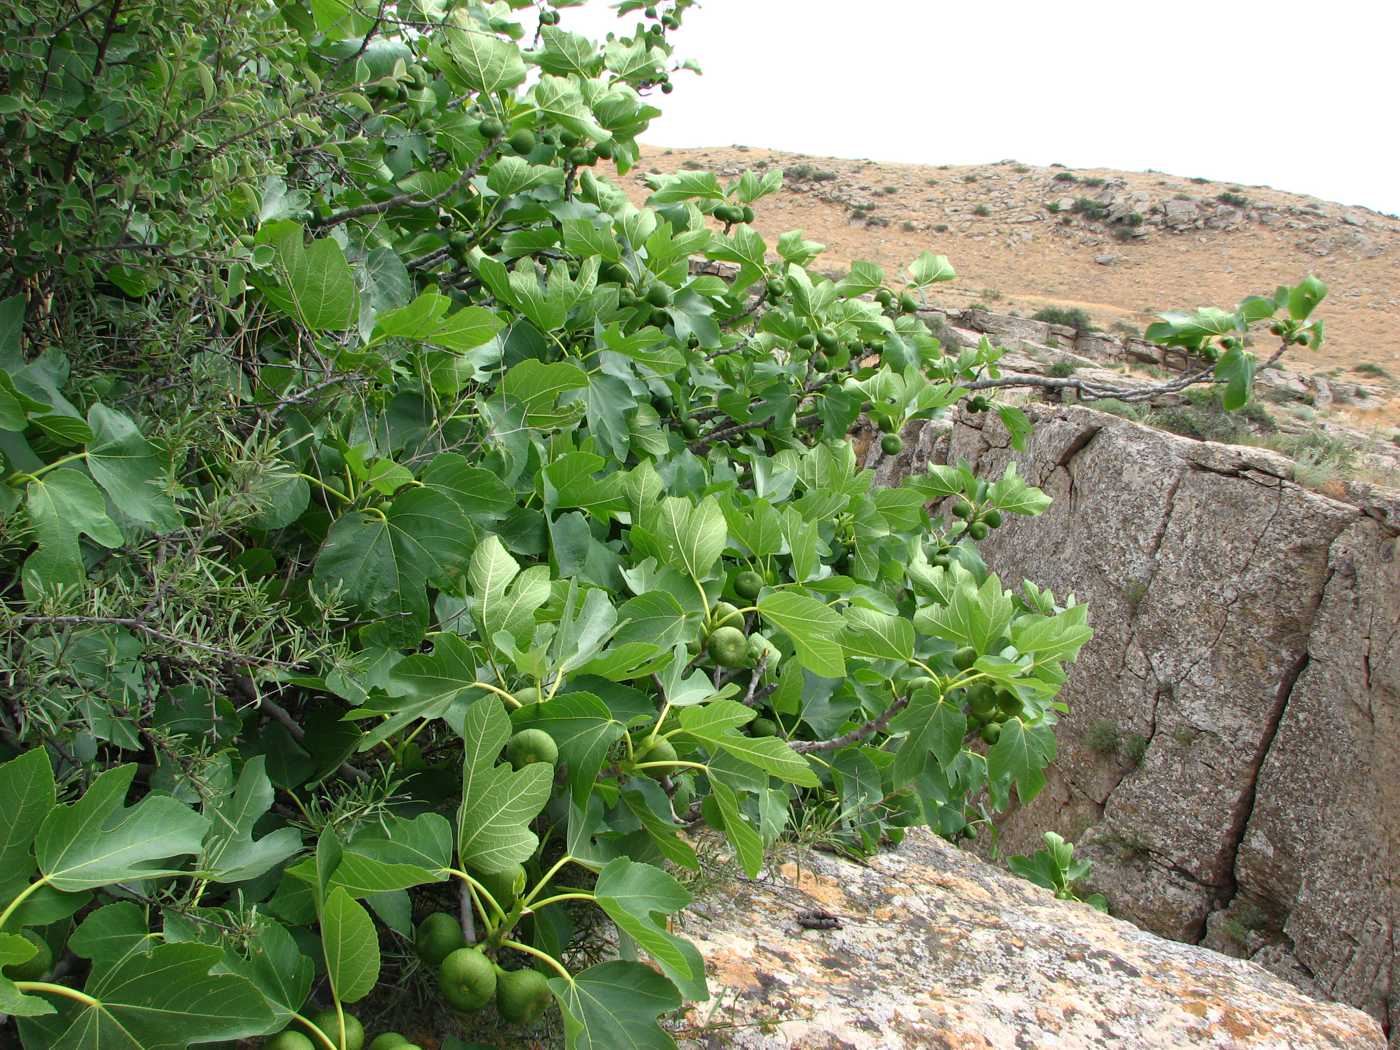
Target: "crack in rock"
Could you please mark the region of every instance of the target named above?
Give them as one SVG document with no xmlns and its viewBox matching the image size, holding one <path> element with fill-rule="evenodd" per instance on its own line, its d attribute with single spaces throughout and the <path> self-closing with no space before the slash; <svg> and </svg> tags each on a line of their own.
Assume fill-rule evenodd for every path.
<svg viewBox="0 0 1400 1050">
<path fill-rule="evenodd" d="M 1264 728 L 1264 734 L 1247 771 L 1246 787 L 1232 816 L 1230 826 L 1227 830 L 1230 858 L 1226 870 L 1230 879 L 1230 887 L 1227 897 L 1220 905 L 1220 909 L 1228 909 L 1238 892 L 1237 869 L 1239 852 L 1246 836 L 1257 798 L 1259 775 L 1276 738 L 1294 688 L 1311 661 L 1311 654 L 1305 649 L 1284 674 Z M 1316 616 L 1316 606 L 1310 620 Z"/>
</svg>

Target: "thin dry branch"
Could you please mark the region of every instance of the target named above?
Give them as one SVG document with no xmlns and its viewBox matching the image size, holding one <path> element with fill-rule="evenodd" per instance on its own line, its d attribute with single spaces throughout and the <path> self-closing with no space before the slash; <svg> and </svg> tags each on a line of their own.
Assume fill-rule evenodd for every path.
<svg viewBox="0 0 1400 1050">
<path fill-rule="evenodd" d="M 909 694 L 896 699 L 885 711 L 875 718 L 837 737 L 821 741 L 798 741 L 791 744 L 792 749 L 799 753 L 827 752 L 837 750 L 855 743 L 885 729 L 893 718 L 906 707 L 910 699 Z"/>
</svg>

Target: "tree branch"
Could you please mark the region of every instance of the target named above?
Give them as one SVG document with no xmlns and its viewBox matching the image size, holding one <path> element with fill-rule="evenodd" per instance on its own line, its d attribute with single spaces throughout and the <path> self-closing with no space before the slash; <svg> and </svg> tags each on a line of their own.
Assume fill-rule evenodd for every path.
<svg viewBox="0 0 1400 1050">
<path fill-rule="evenodd" d="M 975 390 L 1010 388 L 1033 388 L 1053 390 L 1073 390 L 1090 400 L 1111 398 L 1127 402 L 1147 401 L 1164 394 L 1176 392 L 1199 383 L 1216 383 L 1213 367 L 1189 374 L 1172 381 L 1142 386 L 1117 386 L 1080 378 L 1059 378 L 1024 375 L 1016 375 L 995 379 L 983 379 L 964 384 L 967 389 Z"/>
<path fill-rule="evenodd" d="M 838 737 L 822 741 L 798 741 L 791 744 L 793 750 L 799 753 L 830 752 L 848 746 L 885 729 L 894 716 L 904 709 L 909 702 L 909 694 L 898 698 L 880 715 Z"/>
<path fill-rule="evenodd" d="M 259 697 L 257 701 L 258 709 L 264 711 L 285 728 L 298 743 L 304 742 L 306 734 L 304 729 L 285 708 L 266 697 Z M 371 778 L 365 772 L 347 763 L 340 764 L 339 771 L 349 779 L 363 783 Z"/>
<path fill-rule="evenodd" d="M 27 615 L 14 617 L 14 621 L 24 625 L 65 625 L 69 626 L 106 625 L 126 627 L 165 642 L 197 650 L 238 664 L 276 667 L 286 669 L 295 668 L 297 664 L 266 657 L 252 656 L 221 647 L 171 634 L 153 626 L 139 618 L 131 617 L 70 615 Z"/>
<path fill-rule="evenodd" d="M 464 880 L 459 880 L 459 919 L 468 945 L 474 945 L 477 940 L 474 911 L 471 896 L 470 884 Z"/>
<path fill-rule="evenodd" d="M 690 450 L 697 454 L 705 452 L 715 442 L 727 439 L 741 433 L 772 425 L 773 421 L 770 416 L 763 419 L 739 423 L 727 424 L 690 443 Z M 811 411 L 794 417 L 795 425 L 808 427 L 820 421 L 819 412 Z"/>
<path fill-rule="evenodd" d="M 363 216 L 379 214 L 396 207 L 404 206 L 420 209 L 434 207 L 459 190 L 478 173 L 485 160 L 495 151 L 503 136 L 490 140 L 469 166 L 465 168 L 456 180 L 444 190 L 430 198 L 419 201 L 413 191 L 401 193 L 380 202 L 355 206 L 329 216 L 310 220 L 308 226 L 314 229 L 329 228 Z"/>
<path fill-rule="evenodd" d="M 1005 388 L 1033 388 L 1055 390 L 1071 389 L 1090 400 L 1111 398 L 1127 402 L 1149 401 L 1164 394 L 1174 393 L 1194 385 L 1205 383 L 1215 384 L 1225 381 L 1216 378 L 1213 365 L 1163 383 L 1126 387 L 1107 384 L 1075 377 L 1061 378 L 1021 375 L 1014 375 L 996 379 L 982 379 L 966 384 L 967 388 L 974 390 Z M 1284 341 L 1256 370 L 1256 374 L 1275 365 L 1290 345 Z"/>
<path fill-rule="evenodd" d="M 92 74 L 92 87 L 96 90 L 97 82 L 103 68 L 108 47 L 115 32 L 117 22 L 124 0 L 112 0 L 105 25 L 103 35 L 97 47 Z M 72 143 L 65 161 L 62 180 L 66 183 L 72 180 L 75 166 L 82 140 L 81 136 Z"/>
</svg>

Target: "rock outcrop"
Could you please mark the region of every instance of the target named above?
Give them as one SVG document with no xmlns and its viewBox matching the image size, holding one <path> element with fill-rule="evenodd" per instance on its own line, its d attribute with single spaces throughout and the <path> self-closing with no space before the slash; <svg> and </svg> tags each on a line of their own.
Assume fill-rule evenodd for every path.
<svg viewBox="0 0 1400 1050">
<path fill-rule="evenodd" d="M 1097 635 L 1074 668 L 1065 694 L 1073 713 L 1059 726 L 1060 753 L 1043 796 L 1003 821 L 1002 849 L 1033 851 L 1043 830 L 1058 830 L 1094 861 L 1093 886 L 1107 894 L 1114 913 L 1166 936 L 1257 960 L 1312 993 L 1357 1005 L 1382 1022 L 1400 1046 L 1400 973 L 1397 969 L 1400 837 L 1400 501 L 1374 493 L 1360 504 L 1328 498 L 1293 484 L 1291 461 L 1268 451 L 1192 441 L 1076 406 L 1033 405 L 1036 429 L 1025 454 L 1011 451 L 1007 433 L 995 418 L 964 416 L 947 436 L 912 441 L 902 463 L 878 465 L 893 474 L 933 459 L 966 459 L 994 476 L 1012 459 L 1056 500 L 1043 518 L 1011 522 L 980 546 L 987 563 L 1013 583 L 1028 578 L 1089 603 Z"/>
<path fill-rule="evenodd" d="M 1274 1050 L 1380 1050 L 1384 1040 L 1375 1020 L 1349 1007 L 1315 1001 L 1252 963 L 1165 940 L 1082 905 L 1066 902 L 921 830 L 865 866 L 822 854 L 809 854 L 767 880 L 732 886 L 685 914 L 685 930 L 709 963 L 713 1000 L 693 1007 L 676 1032 L 685 1050 L 908 1050 L 929 1048 L 981 1050 L 1259 1048 Z"/>
</svg>

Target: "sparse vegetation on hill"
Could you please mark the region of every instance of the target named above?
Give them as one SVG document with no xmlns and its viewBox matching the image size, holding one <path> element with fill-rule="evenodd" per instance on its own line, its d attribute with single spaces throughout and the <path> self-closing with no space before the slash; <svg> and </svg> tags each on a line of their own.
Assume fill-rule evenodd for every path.
<svg viewBox="0 0 1400 1050">
<path fill-rule="evenodd" d="M 1078 330 L 1087 331 L 1092 328 L 1092 323 L 1087 311 L 1080 308 L 1043 307 L 1032 315 L 1033 319 L 1047 323 L 1067 326 Z"/>
</svg>

